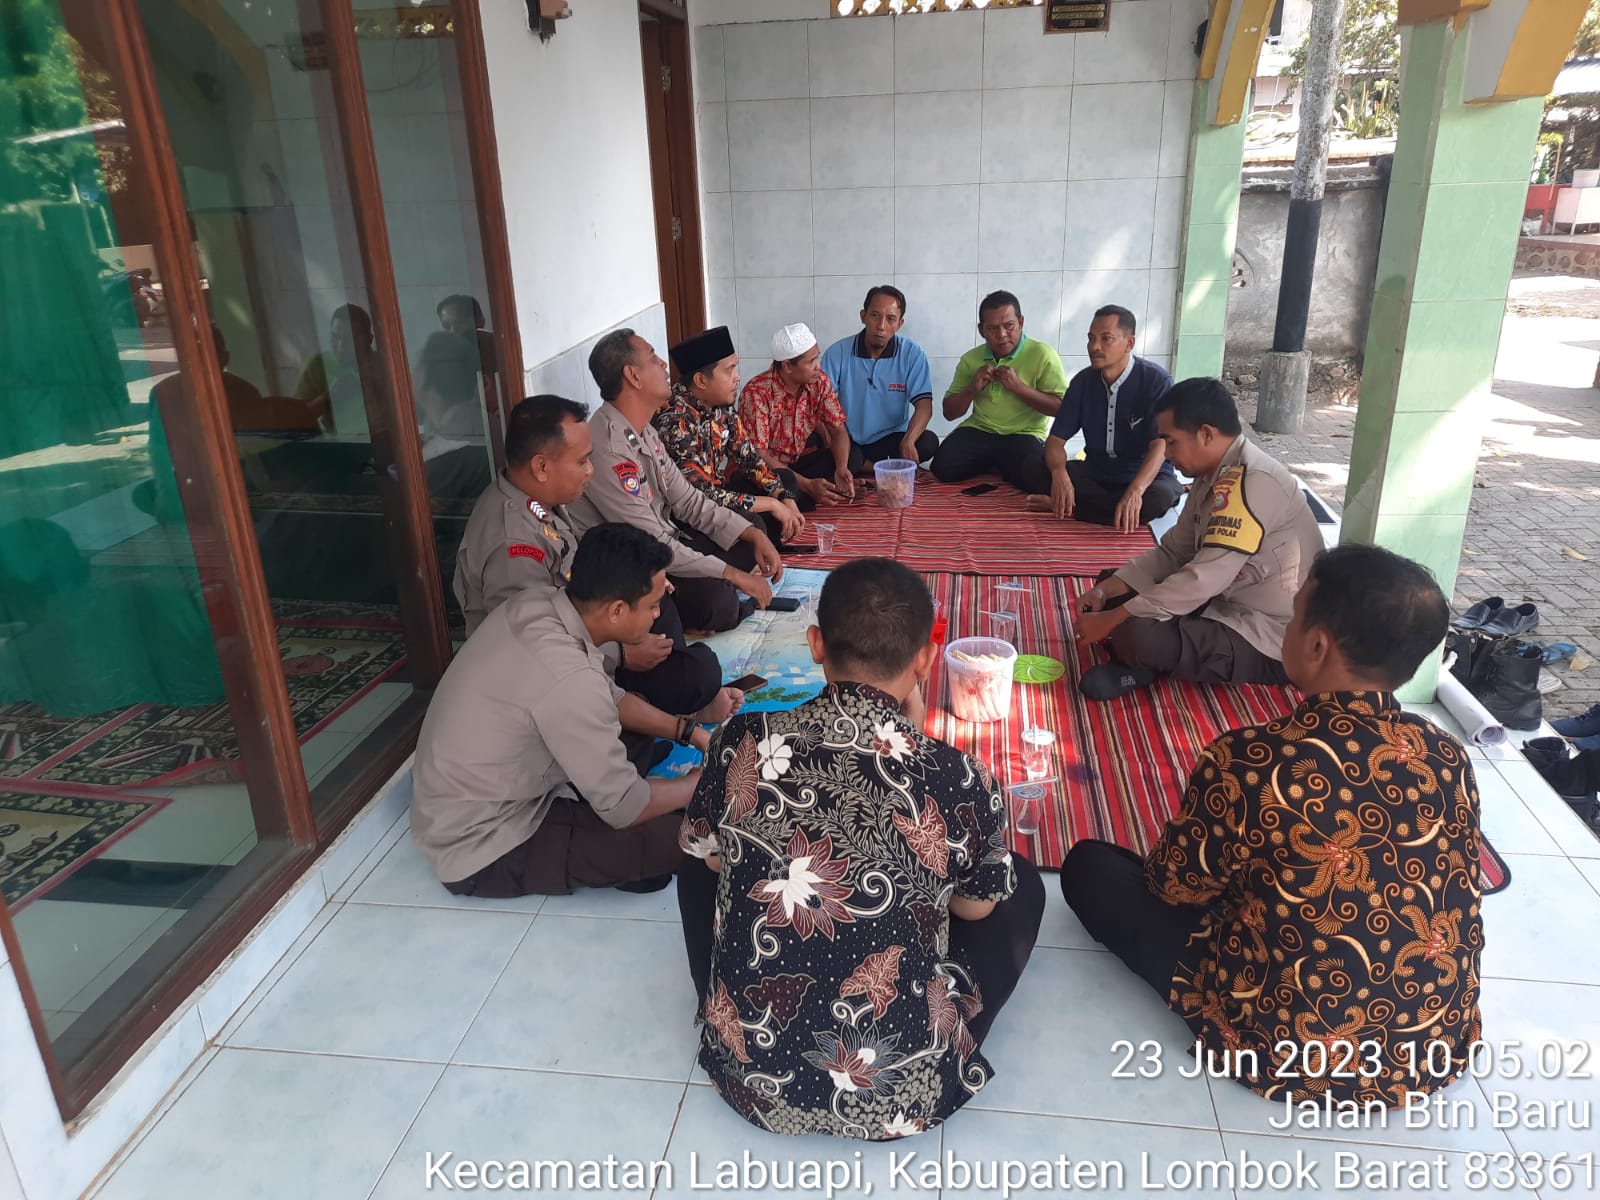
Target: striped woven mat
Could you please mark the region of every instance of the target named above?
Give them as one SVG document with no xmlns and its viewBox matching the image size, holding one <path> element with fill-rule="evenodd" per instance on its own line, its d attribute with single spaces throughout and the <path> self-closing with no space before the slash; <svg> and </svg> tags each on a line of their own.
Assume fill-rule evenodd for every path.
<svg viewBox="0 0 1600 1200">
<path fill-rule="evenodd" d="M 1118 566 L 1151 547 L 1153 541 L 1147 526 L 1132 534 L 1025 510 L 1028 496 L 1001 482 L 993 492 L 973 498 L 960 493 L 971 484 L 942 484 L 926 471 L 918 471 L 913 507 L 893 510 L 880 507 L 874 490 L 862 490 L 853 503 L 820 507 L 811 515 L 802 542 L 815 543 L 815 522 L 833 523 L 838 530 L 832 555 L 791 559 L 794 566 L 830 568 L 862 556 L 890 556 L 915 570 L 972 574 L 1093 575 Z"/>
<path fill-rule="evenodd" d="M 1071 603 L 1092 584 L 1080 578 L 1024 577 L 1016 640 L 1020 652 L 1060 659 L 1067 672 L 1052 684 L 1015 684 L 1010 718 L 996 723 L 973 723 L 957 719 L 949 709 L 942 655 L 930 676 L 928 732 L 982 760 L 994 771 L 1002 787 L 1027 780 L 1021 764 L 1021 732 L 1030 725 L 1056 733 L 1055 782 L 1048 787 L 1037 835 L 1011 834 L 1012 846 L 1042 868 L 1057 869 L 1071 843 L 1090 836 L 1146 852 L 1181 801 L 1191 770 L 1205 744 L 1230 729 L 1282 717 L 1298 703 L 1299 695 L 1293 688 L 1261 685 L 1207 686 L 1163 680 L 1110 703 L 1086 700 L 1077 686 L 1085 670 L 1107 659 L 1102 649 L 1077 649 L 1070 631 Z M 931 572 L 925 576 L 933 596 L 945 604 L 949 639 L 989 634 L 996 579 Z M 1509 881 L 1509 872 L 1486 839 L 1480 838 L 1484 893 L 1497 891 Z"/>
</svg>

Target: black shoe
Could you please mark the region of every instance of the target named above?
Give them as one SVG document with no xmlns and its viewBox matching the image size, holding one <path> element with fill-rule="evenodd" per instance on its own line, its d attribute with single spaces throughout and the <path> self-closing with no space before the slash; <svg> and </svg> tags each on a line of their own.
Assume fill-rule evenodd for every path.
<svg viewBox="0 0 1600 1200">
<path fill-rule="evenodd" d="M 1597 704 L 1578 716 L 1551 721 L 1552 728 L 1560 735 L 1570 738 L 1579 738 L 1600 735 L 1600 704 Z"/>
<path fill-rule="evenodd" d="M 1465 612 L 1453 619 L 1450 623 L 1455 628 L 1468 630 L 1482 628 L 1486 622 L 1499 613 L 1504 606 L 1504 600 L 1500 597 L 1492 597 L 1472 604 Z"/>
<path fill-rule="evenodd" d="M 1492 636 L 1516 637 L 1532 631 L 1537 628 L 1540 619 L 1536 606 L 1530 602 L 1514 606 L 1503 606 L 1480 627 L 1481 631 Z M 1539 652 L 1542 661 L 1542 647 Z"/>
<path fill-rule="evenodd" d="M 671 883 L 673 878 L 671 874 L 644 878 L 637 881 L 615 885 L 615 890 L 637 894 L 645 894 L 657 892 L 666 888 Z"/>
<path fill-rule="evenodd" d="M 1155 677 L 1155 673 L 1147 668 L 1132 667 L 1111 663 L 1097 666 L 1086 672 L 1081 682 L 1080 689 L 1085 696 L 1091 699 L 1105 701 L 1116 699 L 1138 688 L 1148 686 Z"/>
<path fill-rule="evenodd" d="M 1475 663 L 1471 691 L 1498 722 L 1510 730 L 1529 731 L 1537 729 L 1542 719 L 1542 701 L 1537 687 L 1543 652 L 1536 646 L 1508 638 L 1496 642 L 1490 652 L 1482 657 L 1481 668 Z"/>
</svg>

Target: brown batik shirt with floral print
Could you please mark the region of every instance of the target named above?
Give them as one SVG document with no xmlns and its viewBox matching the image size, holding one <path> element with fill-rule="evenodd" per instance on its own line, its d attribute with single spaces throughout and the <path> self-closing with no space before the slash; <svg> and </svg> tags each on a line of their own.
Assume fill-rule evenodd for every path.
<svg viewBox="0 0 1600 1200">
<path fill-rule="evenodd" d="M 700 1062 L 730 1106 L 758 1127 L 786 1134 L 820 1133 L 877 1140 L 920 1133 L 949 1117 L 987 1083 L 993 1073 L 965 1026 L 983 1004 L 968 967 L 949 953 L 950 898 L 1005 900 L 1016 887 L 1000 791 L 981 763 L 916 729 L 889 695 L 864 684 L 831 684 L 818 698 L 792 711 L 740 714 L 720 730 L 685 818 L 680 841 L 688 854 L 721 858 L 709 995 L 703 999 Z"/>
<path fill-rule="evenodd" d="M 669 403 L 651 420 L 673 460 L 690 483 L 720 505 L 746 514 L 754 510 L 754 497 L 738 490 L 737 484 L 744 481 L 776 499 L 787 499 L 786 487 L 776 473 L 768 468 L 749 436 L 739 414 L 733 406 L 721 408 L 698 405 L 681 382 L 674 385 Z"/>
<path fill-rule="evenodd" d="M 1219 1066 L 1265 1096 L 1403 1104 L 1407 1093 L 1435 1091 L 1462 1073 L 1472 1044 L 1480 1038 L 1479 959 L 1483 944 L 1479 854 L 1479 803 L 1474 774 L 1461 743 L 1424 719 L 1404 712 L 1389 693 L 1324 693 L 1308 697 L 1290 716 L 1230 732 L 1207 746 L 1191 776 L 1182 810 L 1169 823 L 1145 863 L 1148 887 L 1171 903 L 1206 906 L 1205 918 L 1180 957 L 1168 999 Z"/>
</svg>

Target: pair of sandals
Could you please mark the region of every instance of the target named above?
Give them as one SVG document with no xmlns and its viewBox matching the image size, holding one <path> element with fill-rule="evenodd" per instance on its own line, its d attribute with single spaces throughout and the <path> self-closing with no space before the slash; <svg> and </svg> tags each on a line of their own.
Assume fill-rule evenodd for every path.
<svg viewBox="0 0 1600 1200">
<path fill-rule="evenodd" d="M 1507 605 L 1502 597 L 1492 597 L 1473 604 L 1464 613 L 1450 621 L 1453 627 L 1460 630 L 1480 633 L 1494 637 L 1517 637 L 1537 629 L 1540 619 L 1537 607 L 1531 603 Z"/>
</svg>

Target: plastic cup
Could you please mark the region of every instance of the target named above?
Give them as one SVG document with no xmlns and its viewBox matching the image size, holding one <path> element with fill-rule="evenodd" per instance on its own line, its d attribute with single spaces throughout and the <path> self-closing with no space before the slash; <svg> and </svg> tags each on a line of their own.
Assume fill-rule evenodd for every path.
<svg viewBox="0 0 1600 1200">
<path fill-rule="evenodd" d="M 825 555 L 833 553 L 837 531 L 837 526 L 833 523 L 818 522 L 813 525 L 817 536 L 819 554 Z"/>
<path fill-rule="evenodd" d="M 1036 836 L 1039 832 L 1043 806 L 1048 797 L 1048 789 L 1043 781 L 1031 782 L 1013 785 L 1007 789 L 1008 810 L 1013 831 L 1024 836 Z"/>
<path fill-rule="evenodd" d="M 931 635 L 931 641 L 937 644 L 943 644 L 947 635 L 947 620 L 944 614 L 944 606 L 942 601 L 933 600 L 933 619 Z"/>
<path fill-rule="evenodd" d="M 888 459 L 877 462 L 874 466 L 877 499 L 880 506 L 889 509 L 904 509 L 913 506 L 917 464 L 909 460 L 899 459 Z"/>
<path fill-rule="evenodd" d="M 993 638 L 976 637 L 958 639 L 947 644 L 944 655 L 952 714 L 958 719 L 975 722 L 990 722 L 1006 719 L 1010 713 L 1013 691 L 1013 676 L 1017 654 L 1013 644 Z"/>
<path fill-rule="evenodd" d="M 1021 733 L 1022 761 L 1028 780 L 1033 781 L 1042 779 L 1049 775 L 1056 736 L 1051 730 L 1037 728 L 1028 728 Z"/>
<path fill-rule="evenodd" d="M 996 611 L 1015 614 L 1020 612 L 1022 596 L 1026 593 L 1027 589 L 1025 585 L 1013 582 L 1008 582 L 996 585 L 994 592 L 994 603 Z"/>
<path fill-rule="evenodd" d="M 991 635 L 1015 646 L 1017 642 L 1018 619 L 1015 613 L 1009 612 L 992 612 L 987 614 Z"/>
</svg>

